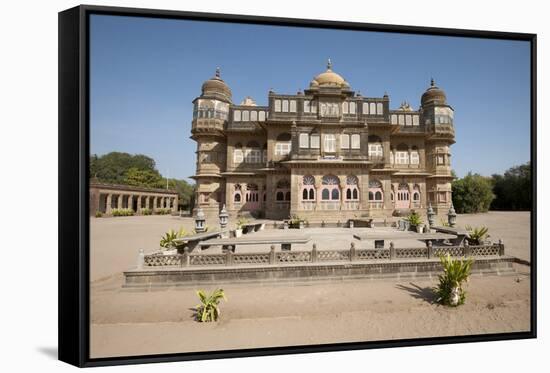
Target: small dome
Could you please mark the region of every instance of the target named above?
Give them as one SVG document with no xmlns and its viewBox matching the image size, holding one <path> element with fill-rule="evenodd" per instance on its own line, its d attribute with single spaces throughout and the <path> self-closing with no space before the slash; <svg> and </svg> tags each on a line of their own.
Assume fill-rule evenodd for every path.
<svg viewBox="0 0 550 373">
<path fill-rule="evenodd" d="M 407 101 L 403 101 L 400 106 L 397 110 L 402 111 L 414 111 L 413 107 Z"/>
<path fill-rule="evenodd" d="M 421 98 L 421 105 L 423 106 L 427 104 L 441 104 L 446 105 L 446 97 L 445 92 L 435 85 L 434 79 L 431 79 L 431 84 L 429 88 L 425 91 Z"/>
<path fill-rule="evenodd" d="M 216 96 L 227 101 L 231 102 L 232 94 L 231 90 L 227 84 L 221 79 L 220 74 L 220 69 L 217 67 L 215 76 L 208 80 L 203 83 L 202 88 L 202 95 L 209 95 Z"/>
<path fill-rule="evenodd" d="M 248 96 L 239 104 L 242 106 L 257 106 L 256 102 L 255 101 L 252 97 Z"/>
<path fill-rule="evenodd" d="M 329 58 L 327 65 L 327 70 L 324 72 L 316 76 L 312 82 L 310 83 L 310 87 L 324 86 L 325 87 L 335 87 L 349 89 L 350 87 L 349 83 L 347 83 L 343 77 L 336 73 L 332 71 L 332 64 Z"/>
</svg>

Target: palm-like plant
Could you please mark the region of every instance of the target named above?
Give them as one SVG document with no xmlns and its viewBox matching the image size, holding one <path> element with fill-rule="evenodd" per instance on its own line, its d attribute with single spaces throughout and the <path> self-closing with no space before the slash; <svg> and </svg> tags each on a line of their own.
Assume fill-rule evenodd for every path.
<svg viewBox="0 0 550 373">
<path fill-rule="evenodd" d="M 488 232 L 488 228 L 484 226 L 472 228 L 471 226 L 467 226 L 465 227 L 468 232 L 468 240 L 472 243 L 476 245 L 480 245 L 485 238 L 489 237 Z"/>
<path fill-rule="evenodd" d="M 436 301 L 442 304 L 455 307 L 464 303 L 466 294 L 463 288 L 463 284 L 468 281 L 468 280 L 473 262 L 472 258 L 453 259 L 448 253 L 447 256 L 441 256 L 440 259 L 444 270 L 443 274 L 439 275 L 439 285 L 434 290 L 437 296 Z"/>
<path fill-rule="evenodd" d="M 160 241 L 160 246 L 164 248 L 169 249 L 173 248 L 177 246 L 175 240 L 179 238 L 183 237 L 187 234 L 183 227 L 178 231 L 173 231 L 175 230 L 171 229 L 167 232 L 162 237 Z"/>
<path fill-rule="evenodd" d="M 222 299 L 227 300 L 223 289 L 215 289 L 209 296 L 204 290 L 198 290 L 197 294 L 200 300 L 201 304 L 196 306 L 196 317 L 198 321 L 203 322 L 208 322 L 217 321 L 220 315 L 219 304 Z"/>
<path fill-rule="evenodd" d="M 421 216 L 417 213 L 413 211 L 409 215 L 406 219 L 408 220 L 411 226 L 417 226 L 423 223 Z"/>
</svg>

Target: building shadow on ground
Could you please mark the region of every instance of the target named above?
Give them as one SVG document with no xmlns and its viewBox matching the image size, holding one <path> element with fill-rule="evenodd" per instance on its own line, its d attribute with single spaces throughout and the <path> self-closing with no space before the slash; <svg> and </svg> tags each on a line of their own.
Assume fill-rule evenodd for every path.
<svg viewBox="0 0 550 373">
<path fill-rule="evenodd" d="M 58 350 L 57 346 L 51 347 L 53 346 L 46 347 L 42 346 L 44 347 L 38 347 L 37 350 L 44 355 L 45 355 L 50 358 L 56 360 L 58 359 Z"/>
<path fill-rule="evenodd" d="M 423 300 L 429 303 L 435 303 L 436 295 L 431 287 L 421 287 L 413 283 L 409 283 L 410 286 L 400 284 L 396 285 L 396 288 L 407 292 L 414 298 Z"/>
</svg>

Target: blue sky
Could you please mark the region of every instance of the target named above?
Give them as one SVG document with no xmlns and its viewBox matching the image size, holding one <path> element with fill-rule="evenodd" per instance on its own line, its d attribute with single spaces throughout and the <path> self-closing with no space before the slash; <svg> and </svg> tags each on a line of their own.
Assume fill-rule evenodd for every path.
<svg viewBox="0 0 550 373">
<path fill-rule="evenodd" d="M 217 66 L 221 67 L 222 77 L 232 89 L 234 102 L 238 103 L 249 94 L 261 105 L 266 105 L 268 89 L 273 88 L 275 92 L 292 94 L 307 87 L 311 79 L 326 68 L 326 58 L 331 58 L 334 70 L 343 76 L 363 96 L 379 97 L 388 92 L 392 110 L 406 99 L 417 109 L 432 76 L 438 86 L 446 91 L 449 104 L 455 109 L 456 144 L 451 147 L 453 168 L 460 177 L 471 171 L 487 175 L 503 172 L 510 167 L 528 161 L 530 156 L 530 59 L 528 42 L 318 29 L 247 25 L 131 17 L 92 15 L 91 20 L 91 118 L 91 152 L 97 154 L 119 151 L 145 154 L 154 158 L 161 174 L 186 179 L 195 172 L 195 142 L 189 139 L 192 115 L 192 100 L 199 95 L 203 81 L 213 76 Z"/>
</svg>

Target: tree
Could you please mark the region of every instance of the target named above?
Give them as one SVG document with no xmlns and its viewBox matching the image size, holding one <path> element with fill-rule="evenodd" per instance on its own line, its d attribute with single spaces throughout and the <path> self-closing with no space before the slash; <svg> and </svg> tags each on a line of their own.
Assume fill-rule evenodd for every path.
<svg viewBox="0 0 550 373">
<path fill-rule="evenodd" d="M 490 205 L 494 198 L 491 179 L 477 174 L 472 174 L 471 172 L 461 179 L 457 179 L 452 183 L 453 203 L 455 208 L 458 213 L 471 213 L 484 212 L 488 211 Z"/>
<path fill-rule="evenodd" d="M 117 184 L 125 184 L 126 172 L 131 168 L 135 168 L 138 170 L 148 171 L 157 174 L 160 179 L 160 174 L 156 169 L 155 161 L 151 158 L 145 155 L 140 154 L 132 155 L 127 153 L 117 152 L 111 152 L 102 156 L 92 155 L 90 158 L 90 176 L 97 179 L 102 182 Z"/>
<path fill-rule="evenodd" d="M 510 168 L 502 175 L 496 174 L 492 176 L 493 185 L 493 191 L 496 197 L 491 205 L 491 209 L 504 210 L 531 210 L 532 200 L 531 164 L 527 162 L 526 164 Z"/>
<path fill-rule="evenodd" d="M 131 167 L 126 171 L 124 181 L 123 179 L 124 184 L 151 188 L 158 188 L 162 186 L 162 177 L 156 172 L 149 170 L 141 170 L 135 167 Z"/>
<path fill-rule="evenodd" d="M 154 159 L 142 154 L 131 155 L 131 154 L 119 152 L 113 152 L 100 156 L 93 154 L 90 157 L 90 176 L 100 182 L 153 188 L 165 189 L 167 186 L 166 178 L 163 178 L 157 169 Z M 194 186 L 189 184 L 185 180 L 173 179 L 168 179 L 168 188 L 178 191 L 179 204 L 185 209 L 192 208 L 194 190 Z"/>
</svg>

